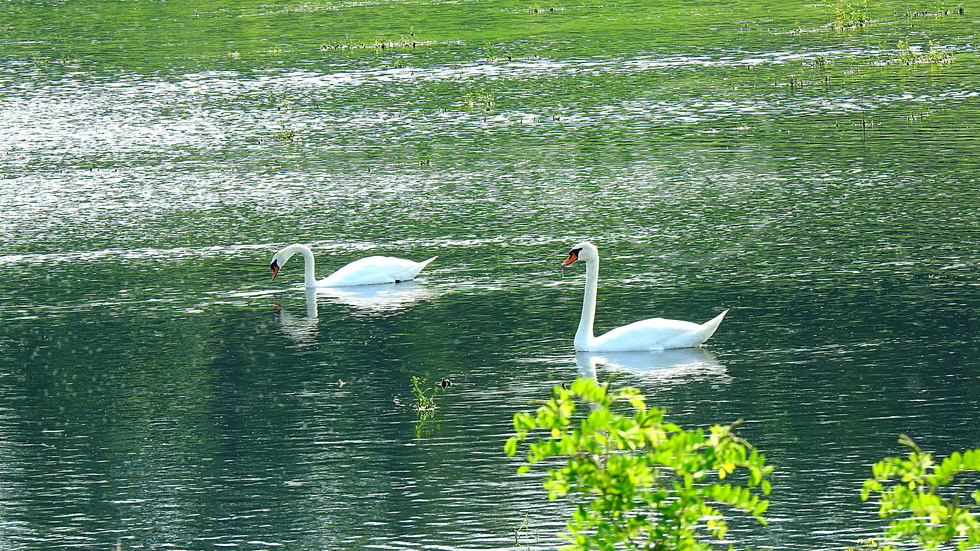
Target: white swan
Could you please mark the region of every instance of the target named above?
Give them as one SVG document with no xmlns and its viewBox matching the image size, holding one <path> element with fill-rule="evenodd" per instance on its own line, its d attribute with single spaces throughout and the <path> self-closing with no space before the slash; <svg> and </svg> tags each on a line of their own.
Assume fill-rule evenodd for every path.
<svg viewBox="0 0 980 551">
<path fill-rule="evenodd" d="M 678 349 L 699 346 L 715 332 L 728 310 L 724 311 L 713 319 L 701 325 L 685 321 L 655 318 L 640 321 L 614 329 L 598 337 L 594 336 L 593 329 L 595 316 L 599 265 L 598 249 L 592 243 L 582 242 L 572 248 L 567 259 L 560 266 L 565 267 L 579 259 L 586 263 L 586 285 L 581 319 L 574 340 L 574 346 L 577 351 L 604 352 Z"/>
<path fill-rule="evenodd" d="M 275 253 L 270 264 L 274 280 L 282 267 L 291 256 L 298 253 L 305 258 L 305 283 L 307 288 L 318 287 L 336 287 L 393 283 L 414 279 L 423 268 L 438 257 L 419 262 L 384 256 L 371 256 L 354 261 L 344 266 L 329 276 L 319 281 L 315 277 L 315 262 L 312 252 L 307 246 L 300 244 L 292 244 Z"/>
</svg>

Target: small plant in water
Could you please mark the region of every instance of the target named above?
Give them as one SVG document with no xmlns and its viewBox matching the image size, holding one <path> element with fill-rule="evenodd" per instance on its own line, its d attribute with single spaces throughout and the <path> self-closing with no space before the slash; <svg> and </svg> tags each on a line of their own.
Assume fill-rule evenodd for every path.
<svg viewBox="0 0 980 551">
<path fill-rule="evenodd" d="M 839 0 L 835 3 L 824 4 L 834 13 L 834 19 L 832 26 L 839 29 L 848 29 L 861 27 L 870 24 L 871 20 L 869 15 L 868 0 Z"/>
<path fill-rule="evenodd" d="M 543 438 L 529 445 L 527 462 L 518 472 L 527 472 L 533 464 L 557 458 L 565 464 L 549 470 L 545 483 L 550 499 L 579 495 L 579 503 L 567 525 L 568 550 L 606 549 L 679 550 L 698 551 L 712 548 L 707 535 L 722 539 L 728 528 L 720 507 L 743 511 L 762 523 L 768 503 L 752 491 L 769 494 L 771 468 L 751 445 L 734 434 L 734 426 L 715 425 L 706 430 L 685 430 L 663 420 L 664 410 L 646 407 L 645 399 L 634 387 L 613 391 L 591 379 L 577 379 L 568 389 L 561 385 L 553 387 L 552 397 L 533 413 L 519 413 L 514 416 L 515 435 L 506 442 L 505 451 L 511 457 L 532 431 L 544 431 Z M 577 402 L 587 406 L 587 412 L 578 412 Z M 625 415 L 616 411 L 626 407 L 633 410 Z"/>
<path fill-rule="evenodd" d="M 911 65 L 931 63 L 951 63 L 953 58 L 951 53 L 941 49 L 938 43 L 931 40 L 928 43 L 928 51 L 921 51 L 914 49 L 907 41 L 901 40 L 898 43 L 899 54 L 898 61 L 907 65 Z"/>
<path fill-rule="evenodd" d="M 398 40 L 387 40 L 382 37 L 376 37 L 372 42 L 359 42 L 352 39 L 347 35 L 344 40 L 320 44 L 319 49 L 324 51 L 371 49 L 385 50 L 392 48 L 415 48 L 420 45 L 433 43 L 428 41 L 421 41 L 415 31 L 413 26 L 407 34 L 403 34 Z"/>
<path fill-rule="evenodd" d="M 427 379 L 417 376 L 411 377 L 412 391 L 415 398 L 414 409 L 419 412 L 431 411 L 436 409 L 434 396 L 439 387 L 425 387 Z"/>
<path fill-rule="evenodd" d="M 478 90 L 480 91 L 468 93 L 464 100 L 464 104 L 468 110 L 490 112 L 495 105 L 495 96 L 491 93 L 484 90 Z"/>
<path fill-rule="evenodd" d="M 432 429 L 431 423 L 434 422 L 436 408 L 435 395 L 439 392 L 448 388 L 452 385 L 451 381 L 445 378 L 437 385 L 431 386 L 427 386 L 427 380 L 422 377 L 414 376 L 411 378 L 412 390 L 415 400 L 412 407 L 418 415 L 419 421 L 415 427 L 415 435 L 418 439 L 424 436 Z M 439 426 L 436 421 L 435 426 Z"/>
<path fill-rule="evenodd" d="M 411 377 L 412 391 L 415 401 L 413 405 L 414 409 L 418 412 L 431 412 L 437 409 L 435 401 L 435 394 L 448 388 L 453 385 L 449 379 L 443 378 L 439 384 L 431 386 L 427 386 L 427 379 L 416 376 Z"/>
<path fill-rule="evenodd" d="M 858 547 L 848 547 L 843 551 L 872 551 L 877 549 L 878 543 L 872 538 L 865 539 L 861 539 L 857 541 Z"/>
<path fill-rule="evenodd" d="M 865 481 L 861 493 L 862 500 L 868 500 L 873 492 L 880 496 L 879 517 L 902 517 L 890 522 L 884 537 L 893 542 L 914 541 L 926 549 L 947 548 L 954 546 L 958 550 L 975 549 L 980 543 L 980 521 L 974 512 L 980 501 L 980 489 L 973 491 L 971 497 L 973 504 L 964 504 L 959 495 L 943 496 L 939 490 L 967 474 L 980 473 L 980 449 L 972 449 L 962 453 L 956 452 L 937 463 L 930 454 L 924 452 L 905 434 L 898 441 L 912 450 L 905 458 L 891 457 L 873 464 L 873 478 Z M 890 544 L 881 545 L 882 551 L 890 551 L 898 548 Z"/>
<path fill-rule="evenodd" d="M 956 15 L 963 15 L 965 10 L 961 3 L 954 6 L 948 6 L 937 0 L 931 8 L 923 11 L 908 11 L 906 14 L 907 17 L 936 17 Z"/>
<path fill-rule="evenodd" d="M 296 139 L 296 135 L 295 131 L 288 129 L 284 121 L 280 121 L 281 129 L 276 135 L 276 139 L 283 141 L 292 141 Z"/>
</svg>

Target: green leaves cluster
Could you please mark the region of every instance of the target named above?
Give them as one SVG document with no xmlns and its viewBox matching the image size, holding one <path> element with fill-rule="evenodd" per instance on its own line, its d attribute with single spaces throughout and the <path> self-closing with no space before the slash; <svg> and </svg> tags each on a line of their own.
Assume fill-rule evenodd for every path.
<svg viewBox="0 0 980 551">
<path fill-rule="evenodd" d="M 834 21 L 831 25 L 835 28 L 844 29 L 863 27 L 871 22 L 869 11 L 868 0 L 837 0 L 837 3 L 829 3 L 824 4 L 834 13 Z"/>
<path fill-rule="evenodd" d="M 412 392 L 415 398 L 414 408 L 419 412 L 431 411 L 436 409 L 436 405 L 434 397 L 439 388 L 437 387 L 430 387 L 426 385 L 427 381 L 424 377 L 412 376 L 411 378 Z"/>
<path fill-rule="evenodd" d="M 973 491 L 971 497 L 975 505 L 961 505 L 959 496 L 947 498 L 940 495 L 940 488 L 953 483 L 956 477 L 972 471 L 980 473 L 980 449 L 972 449 L 962 453 L 955 452 L 937 464 L 931 454 L 923 452 L 908 436 L 902 435 L 899 442 L 913 450 L 904 458 L 887 458 L 873 465 L 873 477 L 864 483 L 861 494 L 863 500 L 868 500 L 872 492 L 880 494 L 879 516 L 884 517 L 901 517 L 890 523 L 885 535 L 896 540 L 914 540 L 927 549 L 934 549 L 941 545 L 954 545 L 960 551 L 980 545 L 980 521 L 970 511 L 980 504 L 980 490 Z M 883 550 L 896 549 L 890 546 L 882 546 Z"/>
<path fill-rule="evenodd" d="M 756 494 L 768 494 L 771 488 L 767 476 L 772 472 L 763 455 L 733 433 L 734 426 L 715 425 L 708 429 L 686 430 L 663 420 L 665 410 L 647 407 L 637 388 L 625 388 L 613 391 L 591 379 L 577 379 L 568 389 L 556 385 L 551 399 L 543 403 L 534 414 L 520 412 L 513 417 L 516 434 L 507 441 L 505 451 L 511 457 L 532 432 L 543 431 L 548 435 L 529 445 L 527 463 L 518 470 L 526 473 L 533 464 L 557 458 L 565 464 L 549 470 L 545 484 L 551 499 L 573 494 L 582 497 L 568 525 L 570 545 L 564 549 L 578 550 L 595 549 L 691 550 L 710 549 L 702 531 L 721 540 L 728 527 L 719 506 L 742 511 L 763 523 L 768 501 Z M 577 403 L 587 404 L 588 413 L 579 413 Z M 624 407 L 632 413 L 618 413 L 615 409 Z"/>
</svg>

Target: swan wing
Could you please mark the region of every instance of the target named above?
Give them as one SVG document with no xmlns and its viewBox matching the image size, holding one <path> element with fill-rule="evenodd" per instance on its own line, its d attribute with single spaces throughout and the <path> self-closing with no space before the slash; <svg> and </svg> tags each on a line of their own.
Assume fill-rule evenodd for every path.
<svg viewBox="0 0 980 551">
<path fill-rule="evenodd" d="M 425 266 L 437 257 L 433 257 L 423 262 L 416 262 L 409 260 L 385 256 L 371 256 L 354 261 L 344 266 L 326 278 L 317 282 L 317 287 L 335 287 L 379 284 L 413 280 Z"/>
<path fill-rule="evenodd" d="M 617 351 L 660 350 L 698 347 L 714 334 L 728 310 L 726 310 L 708 322 L 699 325 L 691 322 L 659 318 L 655 318 L 639 321 L 612 330 L 596 338 L 590 350 L 595 351 Z"/>
</svg>

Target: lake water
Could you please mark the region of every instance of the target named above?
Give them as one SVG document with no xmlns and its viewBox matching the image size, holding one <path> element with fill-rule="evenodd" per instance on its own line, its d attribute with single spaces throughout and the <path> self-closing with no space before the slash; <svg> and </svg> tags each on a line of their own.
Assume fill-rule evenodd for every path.
<svg viewBox="0 0 980 551">
<path fill-rule="evenodd" d="M 639 388 L 675 422 L 689 428 L 745 419 L 740 431 L 776 468 L 767 528 L 735 518 L 730 538 L 739 547 L 803 550 L 842 548 L 883 529 L 873 503 L 861 503 L 858 492 L 874 461 L 905 452 L 895 441 L 903 432 L 937 455 L 980 445 L 980 269 L 977 10 L 935 15 L 938 3 L 884 2 L 870 8 L 871 26 L 834 30 L 831 9 L 797 1 L 770 8 L 729 2 L 651 5 L 645 2 L 539 4 L 484 2 L 217 3 L 203 10 L 173 2 L 6 2 L 0 32 L 0 259 L 6 269 L 0 293 L 0 549 L 555 549 L 571 505 L 547 500 L 540 470 L 521 476 L 502 450 L 515 412 L 528 410 L 556 384 L 584 374 Z M 645 358 L 577 356 L 571 348 L 585 282 L 582 266 L 557 267 L 573 243 L 595 241 L 602 254 L 597 331 L 655 315 L 701 322 L 732 309 L 706 348 Z M 268 265 L 274 251 L 296 241 L 314 248 L 320 276 L 362 255 L 387 254 L 418 260 L 439 255 L 415 283 L 359 292 L 323 291 L 308 300 L 298 257 L 272 282 Z M 454 383 L 434 396 L 438 409 L 424 416 L 413 409 L 412 377 Z M 930 50 L 948 62 L 925 62 Z"/>
</svg>

